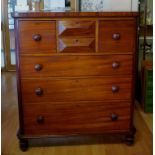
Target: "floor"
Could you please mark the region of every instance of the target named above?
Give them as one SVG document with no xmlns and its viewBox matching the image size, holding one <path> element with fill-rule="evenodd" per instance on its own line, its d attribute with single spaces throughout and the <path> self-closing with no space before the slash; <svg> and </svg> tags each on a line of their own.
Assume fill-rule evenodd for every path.
<svg viewBox="0 0 155 155">
<path fill-rule="evenodd" d="M 18 146 L 18 139 L 16 138 L 16 134 L 18 127 L 18 114 L 17 101 L 16 80 L 16 76 L 14 72 L 10 73 L 11 72 L 5 72 L 7 73 L 2 73 L 1 82 L 2 86 L 1 90 L 2 100 L 1 110 L 2 114 L 1 113 L 2 119 L 2 136 L 1 143 L 2 155 L 74 155 L 129 155 L 152 155 L 153 153 L 152 146 L 153 148 L 153 118 L 152 114 L 145 114 L 142 110 L 141 108 L 137 103 L 135 107 L 134 123 L 137 130 L 135 142 L 136 143 L 132 146 L 128 146 L 122 143 L 113 144 L 109 143 L 108 144 L 104 143 L 73 145 L 54 146 L 42 147 L 30 147 L 28 151 L 26 152 L 21 152 Z"/>
</svg>

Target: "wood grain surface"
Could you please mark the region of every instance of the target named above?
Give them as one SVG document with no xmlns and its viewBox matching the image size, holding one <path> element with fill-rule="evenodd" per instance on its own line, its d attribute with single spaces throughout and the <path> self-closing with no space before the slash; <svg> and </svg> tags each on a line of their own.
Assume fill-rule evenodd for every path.
<svg viewBox="0 0 155 155">
<path fill-rule="evenodd" d="M 16 133 L 19 127 L 18 108 L 17 94 L 16 87 L 16 73 L 12 72 L 2 72 L 1 83 L 2 88 L 1 91 L 2 96 L 1 101 L 1 154 L 4 155 L 62 155 L 102 155 L 140 155 L 153 155 L 153 128 L 152 130 L 153 122 L 153 117 L 152 113 L 144 113 L 140 105 L 134 108 L 134 123 L 136 127 L 137 131 L 135 143 L 132 147 L 127 146 L 124 144 L 119 142 L 115 136 L 104 135 L 104 136 L 101 135 L 97 137 L 94 136 L 90 138 L 89 137 L 75 138 L 75 137 L 70 140 L 69 138 L 65 138 L 64 143 L 60 146 L 55 145 L 52 143 L 53 139 L 38 139 L 29 146 L 31 146 L 27 152 L 23 152 L 19 149 L 19 145 L 18 140 L 16 136 Z M 38 143 L 37 147 L 33 147 L 34 143 Z M 55 141 L 57 140 L 59 139 L 55 139 Z"/>
<path fill-rule="evenodd" d="M 59 38 L 58 45 L 58 52 L 65 53 L 88 53 L 95 52 L 96 46 L 95 38 L 90 38 L 84 37 L 86 38 L 80 37 L 74 36 L 76 37 L 67 37 Z"/>
<path fill-rule="evenodd" d="M 65 135 L 70 134 L 68 135 L 77 134 L 89 134 L 102 133 L 106 132 L 108 133 L 112 132 L 115 133 L 123 131 L 128 131 L 130 122 L 130 105 L 131 103 L 127 101 L 120 101 L 118 102 L 61 102 L 39 103 L 28 103 L 24 104 L 24 113 L 23 111 L 24 117 L 23 116 L 24 122 L 24 134 L 25 136 L 42 135 Z M 36 119 L 40 116 L 44 118 L 44 119 L 43 123 L 39 124 Z M 117 120 L 112 121 L 111 117 L 112 113 L 118 116 Z"/>
<path fill-rule="evenodd" d="M 77 55 L 76 56 L 70 55 L 59 55 L 55 56 L 26 56 L 21 56 L 19 60 L 20 60 L 20 70 L 21 78 L 32 77 L 65 77 L 73 76 L 71 77 L 86 76 L 93 76 L 114 75 L 131 75 L 132 73 L 132 66 L 133 64 L 132 55 L 90 55 L 81 56 Z M 39 63 L 42 67 L 40 71 L 35 71 L 35 66 Z M 117 62 L 119 66 L 115 68 L 112 65 Z"/>
<path fill-rule="evenodd" d="M 39 102 L 60 101 L 95 101 L 112 100 L 121 99 L 125 100 L 127 99 L 131 100 L 131 92 L 132 80 L 131 76 L 125 77 L 115 77 L 117 76 L 110 77 L 106 76 L 108 77 L 95 77 L 89 78 L 91 77 L 79 78 L 69 78 L 63 79 L 59 78 L 53 79 L 45 78 L 47 79 L 25 79 L 21 80 L 22 94 L 23 103 L 32 102 Z M 37 96 L 35 92 L 37 88 L 41 88 L 43 92 L 42 96 Z M 118 92 L 113 93 L 112 90 L 112 86 L 115 86 L 119 88 Z"/>
<path fill-rule="evenodd" d="M 87 20 L 81 20 L 83 21 L 77 20 L 59 20 L 58 23 L 58 33 L 59 37 L 75 36 L 75 37 L 79 36 L 83 37 L 81 36 L 88 37 L 95 37 L 96 23 L 95 21 Z"/>
<path fill-rule="evenodd" d="M 19 40 L 20 54 L 26 53 L 29 54 L 43 53 L 47 53 L 56 52 L 56 25 L 55 21 L 43 21 L 40 20 L 36 21 L 20 21 L 18 25 L 19 36 L 18 34 Z M 38 34 L 41 36 L 41 40 L 39 41 L 35 41 L 33 38 L 33 37 Z"/>
<path fill-rule="evenodd" d="M 136 34 L 136 19 L 137 13 L 67 13 L 56 13 L 48 12 L 44 14 L 43 12 L 21 13 L 13 14 L 16 19 L 17 58 L 18 78 L 18 93 L 20 100 L 19 104 L 20 118 L 24 121 L 20 122 L 21 136 L 29 135 L 31 139 L 34 135 L 46 137 L 44 135 L 57 135 L 88 134 L 112 133 L 129 134 L 133 125 L 132 119 L 133 115 L 134 77 L 135 79 L 134 69 Z M 60 18 L 63 14 L 65 16 Z"/>
<path fill-rule="evenodd" d="M 61 18 L 59 17 L 63 18 L 67 17 L 68 18 L 74 17 L 74 18 L 78 17 L 83 18 L 83 17 L 85 18 L 92 17 L 90 18 L 95 17 L 116 17 L 114 18 L 119 17 L 117 18 L 126 17 L 124 18 L 129 17 L 136 17 L 140 14 L 137 12 L 76 12 L 72 11 L 56 12 L 49 11 L 51 12 L 41 10 L 39 13 L 39 11 L 35 12 L 36 11 L 32 12 L 13 12 L 12 15 L 14 18 L 40 18 L 44 17 L 49 18 L 47 17 Z"/>
<path fill-rule="evenodd" d="M 135 40 L 136 36 L 136 32 L 135 28 L 136 26 L 136 22 L 135 20 L 125 21 L 121 20 L 113 21 L 114 20 L 108 21 L 102 21 L 102 19 L 99 23 L 99 52 L 108 53 L 113 53 L 118 54 L 116 53 L 121 53 L 123 54 L 127 52 L 134 53 L 135 51 L 135 46 L 136 42 Z M 113 35 L 115 34 L 119 34 L 120 36 L 121 37 L 117 40 L 113 39 Z"/>
</svg>

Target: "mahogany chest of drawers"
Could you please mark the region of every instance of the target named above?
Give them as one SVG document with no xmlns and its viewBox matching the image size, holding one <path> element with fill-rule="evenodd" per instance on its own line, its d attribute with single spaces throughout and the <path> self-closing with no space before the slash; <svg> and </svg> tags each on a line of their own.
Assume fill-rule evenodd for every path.
<svg viewBox="0 0 155 155">
<path fill-rule="evenodd" d="M 58 12 L 24 12 L 18 13 L 16 12 L 11 15 L 15 18 L 17 73 L 17 79 L 19 106 L 19 112 L 20 128 L 19 132 L 20 146 L 22 150 L 26 150 L 29 138 L 74 135 L 91 135 L 109 133 L 121 133 L 126 135 L 126 140 L 129 144 L 133 143 L 134 138 L 133 121 L 134 88 L 136 53 L 136 49 L 137 21 L 136 22 L 137 13 L 129 12 L 106 13 L 100 12 L 66 12 L 62 13 Z"/>
</svg>

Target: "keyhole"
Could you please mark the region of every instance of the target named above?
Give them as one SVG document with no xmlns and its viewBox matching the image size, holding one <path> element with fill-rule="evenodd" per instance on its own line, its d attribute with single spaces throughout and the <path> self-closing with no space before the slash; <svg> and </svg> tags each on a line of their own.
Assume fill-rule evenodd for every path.
<svg viewBox="0 0 155 155">
<path fill-rule="evenodd" d="M 76 43 L 80 42 L 78 41 L 80 40 L 75 40 Z"/>
</svg>

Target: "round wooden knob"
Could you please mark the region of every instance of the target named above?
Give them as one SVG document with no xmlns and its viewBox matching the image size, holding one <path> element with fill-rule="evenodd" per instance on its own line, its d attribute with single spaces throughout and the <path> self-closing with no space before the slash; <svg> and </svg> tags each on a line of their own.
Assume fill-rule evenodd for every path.
<svg viewBox="0 0 155 155">
<path fill-rule="evenodd" d="M 36 88 L 35 93 L 37 96 L 41 96 L 43 93 L 43 89 L 41 88 Z"/>
<path fill-rule="evenodd" d="M 38 124 L 43 124 L 44 122 L 44 117 L 40 115 L 41 116 L 38 116 L 36 120 Z"/>
<path fill-rule="evenodd" d="M 119 91 L 119 87 L 117 86 L 112 86 L 112 92 L 115 93 Z"/>
<path fill-rule="evenodd" d="M 114 121 L 118 120 L 118 115 L 113 113 L 111 115 L 111 120 Z"/>
<path fill-rule="evenodd" d="M 120 64 L 119 62 L 113 62 L 112 65 L 113 70 L 114 69 L 119 68 Z"/>
<path fill-rule="evenodd" d="M 120 38 L 120 34 L 119 33 L 115 33 L 112 35 L 112 39 L 115 40 L 119 40 Z"/>
<path fill-rule="evenodd" d="M 40 64 L 36 64 L 34 68 L 36 71 L 40 71 L 42 69 L 42 65 Z"/>
<path fill-rule="evenodd" d="M 36 34 L 33 36 L 33 40 L 36 41 L 40 41 L 42 38 L 40 34 Z"/>
</svg>

